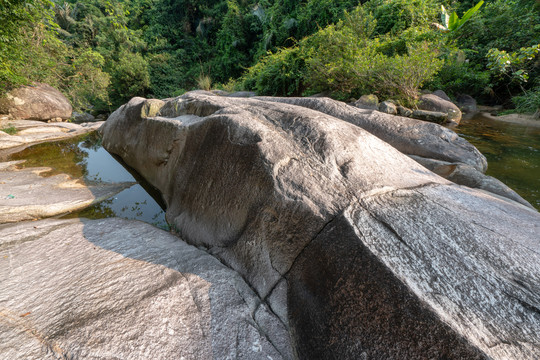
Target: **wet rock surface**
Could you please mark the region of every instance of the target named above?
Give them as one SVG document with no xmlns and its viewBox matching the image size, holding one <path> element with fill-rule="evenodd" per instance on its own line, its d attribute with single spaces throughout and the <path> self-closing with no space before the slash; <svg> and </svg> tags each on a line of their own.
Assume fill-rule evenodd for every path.
<svg viewBox="0 0 540 360">
<path fill-rule="evenodd" d="M 43 176 L 52 169 L 46 167 L 17 169 L 17 165 L 25 161 L 14 161 L 0 164 L 0 223 L 4 223 L 45 218 L 65 214 L 82 209 L 111 197 L 134 184 L 132 183 L 107 183 L 85 184 L 82 180 L 74 179 L 65 174 L 50 176 Z"/>
<path fill-rule="evenodd" d="M 335 358 L 423 359 L 427 356 L 453 358 L 536 359 L 540 354 L 540 246 L 537 235 L 540 228 L 539 212 L 497 196 L 454 184 L 432 173 L 400 152 L 437 154 L 432 158 L 456 159 L 484 171 L 486 160 L 465 141 L 436 125 L 393 116 L 393 122 L 380 112 L 359 109 L 327 99 L 227 98 L 201 93 L 190 93 L 161 103 L 155 116 L 148 116 L 146 99 L 135 98 L 112 114 L 102 129 L 104 147 L 118 155 L 161 191 L 167 206 L 167 218 L 186 242 L 200 246 L 242 276 L 291 334 L 296 355 L 304 360 L 325 354 Z"/>
<path fill-rule="evenodd" d="M 11 151 L 19 151 L 30 145 L 45 142 L 72 138 L 77 136 L 95 131 L 104 123 L 102 122 L 83 123 L 79 124 L 62 122 L 46 123 L 40 121 L 24 120 L 0 120 L 0 152 Z M 12 130 L 12 135 L 5 132 L 8 129 Z"/>
</svg>

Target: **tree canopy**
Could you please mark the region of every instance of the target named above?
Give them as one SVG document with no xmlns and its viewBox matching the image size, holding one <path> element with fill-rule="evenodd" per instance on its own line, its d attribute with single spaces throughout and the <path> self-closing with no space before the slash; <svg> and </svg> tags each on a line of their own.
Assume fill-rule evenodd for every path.
<svg viewBox="0 0 540 360">
<path fill-rule="evenodd" d="M 412 102 L 419 87 L 440 88 L 452 95 L 467 93 L 488 102 L 498 102 L 523 108 L 534 108 L 540 92 L 538 55 L 534 47 L 540 44 L 540 8 L 535 0 L 485 0 L 470 17 L 467 13 L 479 1 L 423 0 L 346 0 L 337 2 L 328 0 L 84 0 L 0 0 L 0 92 L 31 81 L 47 82 L 63 91 L 78 109 L 97 112 L 110 111 L 133 96 L 164 98 L 177 95 L 194 87 L 212 86 L 224 89 L 246 89 L 274 95 L 300 95 L 326 90 L 338 98 L 355 97 L 367 92 L 376 92 L 382 97 L 393 96 Z M 455 21 L 452 31 L 439 31 L 435 28 L 445 22 L 441 4 Z"/>
</svg>

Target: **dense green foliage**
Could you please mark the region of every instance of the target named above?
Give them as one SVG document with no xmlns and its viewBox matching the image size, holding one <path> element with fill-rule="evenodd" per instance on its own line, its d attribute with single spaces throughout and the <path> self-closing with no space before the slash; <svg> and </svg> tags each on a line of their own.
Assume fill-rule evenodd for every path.
<svg viewBox="0 0 540 360">
<path fill-rule="evenodd" d="M 26 82 L 43 81 L 57 87 L 71 99 L 77 110 L 110 111 L 133 96 L 171 97 L 193 88 L 247 89 L 270 95 L 299 95 L 326 91 L 338 98 L 347 99 L 373 91 L 383 98 L 390 97 L 413 103 L 421 87 L 440 88 L 451 94 L 467 93 L 487 102 L 497 102 L 517 106 L 519 111 L 533 111 L 538 104 L 540 65 L 534 46 L 540 45 L 540 9 L 536 0 L 487 0 L 468 13 L 478 0 L 342 0 L 198 0 L 0 0 L 0 93 Z M 445 18 L 441 4 L 449 15 Z"/>
</svg>

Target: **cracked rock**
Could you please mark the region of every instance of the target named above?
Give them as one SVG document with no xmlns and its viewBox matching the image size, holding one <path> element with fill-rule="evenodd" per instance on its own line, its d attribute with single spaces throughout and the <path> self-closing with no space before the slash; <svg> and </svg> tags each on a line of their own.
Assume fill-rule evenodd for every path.
<svg viewBox="0 0 540 360">
<path fill-rule="evenodd" d="M 204 92 L 194 92 L 166 101 L 155 116 L 146 114 L 147 100 L 136 97 L 113 113 L 102 128 L 104 147 L 119 156 L 161 192 L 167 208 L 166 217 L 185 241 L 203 248 L 239 274 L 291 334 L 293 354 L 300 359 L 326 358 L 423 359 L 427 358 L 468 359 L 537 359 L 540 355 L 540 245 L 538 240 L 540 214 L 535 210 L 480 190 L 459 186 L 428 170 L 404 154 L 465 163 L 480 171 L 486 170 L 486 160 L 473 146 L 442 126 L 410 119 L 364 110 L 325 98 L 227 98 Z"/>
</svg>

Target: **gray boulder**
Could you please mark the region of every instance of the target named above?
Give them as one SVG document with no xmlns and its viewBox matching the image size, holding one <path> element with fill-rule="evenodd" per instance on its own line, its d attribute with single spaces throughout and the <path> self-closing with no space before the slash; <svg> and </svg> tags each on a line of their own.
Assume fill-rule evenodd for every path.
<svg viewBox="0 0 540 360">
<path fill-rule="evenodd" d="M 397 105 L 392 102 L 388 101 L 384 101 L 379 105 L 379 109 L 378 110 L 384 113 L 392 115 L 397 115 Z"/>
<path fill-rule="evenodd" d="M 407 117 L 411 117 L 413 113 L 414 112 L 410 109 L 406 107 L 399 105 L 397 107 L 397 111 L 399 116 Z"/>
<path fill-rule="evenodd" d="M 160 191 L 167 206 L 166 218 L 187 242 L 202 247 L 239 273 L 282 321 L 292 336 L 296 357 L 303 359 L 330 357 L 344 359 L 371 358 L 406 359 L 441 357 L 452 359 L 502 358 L 533 359 L 540 357 L 540 246 L 537 236 L 540 225 L 540 213 L 516 203 L 478 190 L 458 186 L 438 176 L 363 129 L 326 114 L 268 98 L 237 99 L 190 93 L 164 103 L 157 116 L 144 116 L 145 99 L 135 98 L 112 114 L 102 129 L 104 147 L 118 155 Z M 326 99 L 306 99 L 318 105 Z"/>
<path fill-rule="evenodd" d="M 292 359 L 289 335 L 285 327 L 237 273 L 229 269 L 204 251 L 188 245 L 171 234 L 144 223 L 113 218 L 93 221 L 79 219 L 26 222 L 0 226 L 0 339 L 0 358 L 5 359 L 245 359 Z"/>
<path fill-rule="evenodd" d="M 404 154 L 414 155 L 446 161 L 466 163 L 484 173 L 487 168 L 487 160 L 477 149 L 453 131 L 440 125 L 410 118 L 393 116 L 376 111 L 360 109 L 335 100 L 323 98 L 291 98 L 259 97 L 259 100 L 275 102 L 286 103 L 315 110 L 331 116 L 351 123 L 362 128 L 386 142 Z"/>
<path fill-rule="evenodd" d="M 432 94 L 439 97 L 440 98 L 447 101 L 451 102 L 451 100 L 448 96 L 444 91 L 439 89 L 439 90 L 434 91 Z"/>
<path fill-rule="evenodd" d="M 14 119 L 23 119 L 44 121 L 56 118 L 69 119 L 72 113 L 72 107 L 68 99 L 60 92 L 56 89 L 46 84 L 34 83 L 33 85 L 25 86 L 12 90 L 0 98 L 0 114 L 8 114 Z"/>
<path fill-rule="evenodd" d="M 377 110 L 379 109 L 379 103 L 378 98 L 376 95 L 372 94 L 367 94 L 369 95 L 363 95 L 356 101 L 352 104 L 352 105 L 362 109 L 366 109 Z"/>
<path fill-rule="evenodd" d="M 418 109 L 436 112 L 440 112 L 448 114 L 448 122 L 457 124 L 461 121 L 462 115 L 461 111 L 456 105 L 449 101 L 443 99 L 436 95 L 432 94 L 425 94 L 420 97 L 418 104 Z"/>
<path fill-rule="evenodd" d="M 469 95 L 463 94 L 461 94 L 457 96 L 456 101 L 458 107 L 464 112 L 469 113 L 473 113 L 478 112 L 478 110 L 477 103 L 475 99 Z"/>
<path fill-rule="evenodd" d="M 427 121 L 439 124 L 445 124 L 448 120 L 448 113 L 434 111 L 420 110 L 416 110 L 412 111 L 411 117 L 415 118 L 420 120 Z"/>
<path fill-rule="evenodd" d="M 424 158 L 416 156 L 409 156 L 413 159 L 428 169 L 445 178 L 457 184 L 480 189 L 508 198 L 533 209 L 534 207 L 513 190 L 503 183 L 495 178 L 484 174 L 475 169 L 469 165 L 458 163 L 451 163 L 438 160 Z"/>
<path fill-rule="evenodd" d="M 72 114 L 72 118 L 73 122 L 78 123 L 84 123 L 97 121 L 95 117 L 92 115 L 88 113 L 83 113 L 73 112 Z"/>
<path fill-rule="evenodd" d="M 238 97 L 242 98 L 249 97 L 253 97 L 257 96 L 256 92 L 248 91 L 235 91 L 237 92 L 233 92 L 227 95 L 229 97 Z"/>
</svg>

